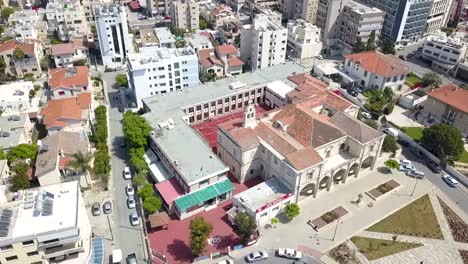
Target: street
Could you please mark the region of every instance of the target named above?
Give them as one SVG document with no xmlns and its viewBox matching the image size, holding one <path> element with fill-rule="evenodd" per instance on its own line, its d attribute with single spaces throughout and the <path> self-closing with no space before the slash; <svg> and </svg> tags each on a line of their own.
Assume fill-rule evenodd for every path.
<svg viewBox="0 0 468 264">
<path fill-rule="evenodd" d="M 294 260 L 285 258 L 283 258 L 276 256 L 275 251 L 267 251 L 269 258 L 266 260 L 260 261 L 254 263 L 258 263 L 279 264 L 289 264 L 294 262 Z M 317 260 L 311 257 L 304 255 L 301 260 L 304 264 L 323 264 L 323 262 Z M 235 259 L 234 263 L 239 264 L 243 264 L 248 263 L 244 258 L 236 260 Z"/>
<path fill-rule="evenodd" d="M 468 191 L 466 187 L 461 184 L 456 188 L 453 188 L 447 185 L 441 178 L 444 172 L 437 174 L 431 171 L 426 165 L 424 161 L 418 158 L 406 148 L 401 152 L 405 159 L 411 160 L 414 166 L 420 171 L 424 172 L 425 176 L 435 187 L 439 189 L 443 192 L 466 213 L 468 214 Z"/>
<path fill-rule="evenodd" d="M 143 220 L 140 216 L 140 226 L 131 226 L 129 217 L 131 211 L 127 206 L 127 196 L 125 193 L 125 186 L 132 182 L 123 178 L 122 172 L 125 166 L 129 166 L 129 158 L 127 148 L 120 146 L 123 139 L 122 126 L 122 122 L 123 114 L 118 111 L 118 106 L 126 101 L 121 95 L 119 91 L 113 88 L 114 79 L 118 72 L 109 72 L 101 74 L 107 91 L 108 108 L 109 128 L 109 132 L 111 164 L 112 169 L 110 182 L 112 199 L 114 202 L 113 224 L 113 229 L 115 240 L 115 247 L 122 250 L 124 256 L 134 253 L 137 255 L 139 262 L 146 263 L 145 252 L 145 243 L 141 226 Z M 137 205 L 137 212 L 139 212 L 138 203 Z"/>
</svg>

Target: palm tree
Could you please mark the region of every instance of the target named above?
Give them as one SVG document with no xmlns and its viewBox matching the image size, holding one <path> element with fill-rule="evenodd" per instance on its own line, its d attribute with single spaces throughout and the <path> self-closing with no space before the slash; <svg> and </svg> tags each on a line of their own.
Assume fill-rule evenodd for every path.
<svg viewBox="0 0 468 264">
<path fill-rule="evenodd" d="M 69 166 L 73 168 L 76 171 L 82 173 L 84 173 L 90 169 L 89 163 L 90 163 L 92 157 L 89 153 L 84 154 L 80 151 L 78 152 L 73 154 L 72 157 L 73 159 L 70 161 Z"/>
</svg>

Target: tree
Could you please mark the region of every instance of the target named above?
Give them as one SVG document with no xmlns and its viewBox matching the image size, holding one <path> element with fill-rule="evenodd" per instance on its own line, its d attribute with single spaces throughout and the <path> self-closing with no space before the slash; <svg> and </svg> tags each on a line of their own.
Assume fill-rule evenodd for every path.
<svg viewBox="0 0 468 264">
<path fill-rule="evenodd" d="M 463 145 L 464 145 L 460 131 L 454 127 L 446 124 L 437 124 L 427 128 L 422 131 L 423 135 L 421 141 L 422 146 L 443 161 L 458 160 L 464 149 Z"/>
<path fill-rule="evenodd" d="M 3 73 L 4 73 L 7 66 L 6 67 L 6 63 L 3 57 L 4 56 L 0 56 L 0 72 Z"/>
<path fill-rule="evenodd" d="M 6 155 L 7 161 L 12 162 L 18 160 L 28 159 L 35 160 L 37 154 L 38 148 L 39 147 L 35 144 L 30 145 L 28 144 L 20 144 L 10 149 Z"/>
<path fill-rule="evenodd" d="M 152 129 L 147 122 L 146 119 L 128 110 L 124 115 L 123 122 L 123 130 L 125 139 L 130 148 L 143 148 L 141 155 L 142 157 L 144 153 L 144 149 L 147 144 L 148 135 L 149 136 Z"/>
<path fill-rule="evenodd" d="M 298 205 L 294 203 L 290 203 L 284 208 L 284 212 L 286 216 L 290 219 L 292 219 L 296 217 L 300 214 L 300 209 Z"/>
<path fill-rule="evenodd" d="M 274 217 L 276 218 L 272 218 L 271 220 L 271 224 L 276 228 L 276 226 L 279 222 L 278 218 Z"/>
<path fill-rule="evenodd" d="M 8 7 L 3 7 L 2 12 L 1 10 L 1 15 L 6 22 L 9 18 L 15 11 L 12 7 L 6 6 Z"/>
<path fill-rule="evenodd" d="M 440 76 L 437 73 L 433 72 L 427 72 L 422 76 L 423 84 L 425 87 L 429 86 L 433 86 L 434 88 L 438 88 L 442 84 L 442 80 Z"/>
<path fill-rule="evenodd" d="M 105 146 L 101 146 L 95 154 L 94 162 L 93 165 L 95 173 L 99 175 L 107 175 L 110 171 L 111 167 L 110 162 L 110 157 L 108 153 L 107 147 L 104 145 Z"/>
<path fill-rule="evenodd" d="M 208 82 L 215 81 L 217 77 L 216 73 L 213 71 L 208 71 L 206 75 L 206 81 Z"/>
<path fill-rule="evenodd" d="M 153 196 L 149 196 L 151 197 L 146 197 L 143 201 L 143 208 L 150 214 L 152 214 L 157 211 L 161 208 L 162 202 L 160 198 Z"/>
<path fill-rule="evenodd" d="M 4 149 L 0 149 L 0 160 L 4 160 L 5 158 L 5 154 L 3 150 Z"/>
<path fill-rule="evenodd" d="M 90 154 L 88 153 L 83 154 L 80 150 L 79 152 L 73 154 L 72 157 L 73 159 L 70 161 L 69 166 L 73 168 L 76 171 L 80 173 L 84 173 L 88 171 L 90 168 L 89 164 L 92 158 Z"/>
<path fill-rule="evenodd" d="M 144 185 L 148 183 L 147 179 L 147 175 L 148 171 L 146 170 L 141 170 L 137 172 L 133 178 L 133 181 L 136 186 L 140 189 L 140 188 L 144 187 Z"/>
<path fill-rule="evenodd" d="M 49 67 L 49 58 L 48 56 L 44 56 L 40 61 L 40 66 L 42 71 L 48 71 Z"/>
<path fill-rule="evenodd" d="M 127 87 L 128 85 L 128 80 L 126 75 L 124 74 L 118 74 L 117 76 L 116 74 L 115 80 L 116 84 L 120 87 Z"/>
<path fill-rule="evenodd" d="M 390 87 L 385 87 L 382 94 L 383 98 L 385 99 L 387 103 L 393 101 L 393 99 L 395 95 L 393 91 Z"/>
<path fill-rule="evenodd" d="M 108 133 L 107 124 L 107 111 L 105 106 L 98 106 L 95 110 L 95 116 L 96 122 L 93 126 L 93 141 L 97 144 L 106 144 L 107 142 Z"/>
<path fill-rule="evenodd" d="M 149 197 L 153 196 L 154 192 L 152 185 L 148 183 L 145 183 L 142 188 L 141 187 L 138 191 L 138 195 L 144 199 L 148 198 Z"/>
<path fill-rule="evenodd" d="M 0 25 L 0 34 L 3 34 L 5 29 L 5 26 L 4 25 Z"/>
<path fill-rule="evenodd" d="M 92 24 L 91 27 L 90 32 L 91 30 L 91 32 L 95 37 L 97 34 L 97 32 L 95 24 Z"/>
<path fill-rule="evenodd" d="M 14 167 L 13 165 L 12 170 L 15 174 L 12 178 L 11 182 L 12 186 L 11 187 L 13 191 L 16 191 L 29 188 L 30 186 L 29 178 L 27 174 L 29 167 L 25 162 L 19 162 Z"/>
<path fill-rule="evenodd" d="M 374 29 L 370 34 L 367 40 L 366 46 L 366 50 L 368 51 L 372 51 L 376 50 L 376 37 Z"/>
<path fill-rule="evenodd" d="M 87 60 L 85 59 L 81 59 L 72 63 L 74 64 L 72 65 L 77 66 L 86 66 L 87 62 Z"/>
<path fill-rule="evenodd" d="M 382 51 L 385 54 L 391 54 L 395 55 L 396 53 L 395 47 L 395 43 L 391 40 L 388 39 L 383 42 Z"/>
<path fill-rule="evenodd" d="M 384 109 L 384 114 L 387 115 L 391 114 L 393 111 L 394 107 L 394 103 L 392 102 L 390 103 L 388 103 Z"/>
<path fill-rule="evenodd" d="M 13 58 L 16 60 L 23 60 L 25 57 L 25 55 L 23 51 L 19 48 L 15 48 L 13 51 Z"/>
<path fill-rule="evenodd" d="M 241 46 L 240 45 L 240 40 L 241 42 L 240 38 L 240 34 L 236 36 L 234 40 L 234 45 L 237 47 Z"/>
<path fill-rule="evenodd" d="M 257 228 L 255 218 L 248 214 L 244 212 L 240 212 L 236 214 L 235 219 L 236 229 L 243 243 L 246 244 L 251 241 L 251 237 L 254 233 Z"/>
<path fill-rule="evenodd" d="M 200 15 L 199 18 L 199 29 L 201 30 L 205 30 L 209 26 L 207 21 Z"/>
<path fill-rule="evenodd" d="M 194 256 L 200 256 L 203 252 L 207 245 L 207 240 L 213 228 L 211 223 L 205 221 L 203 217 L 198 216 L 190 221 L 190 245 L 191 251 Z"/>
<path fill-rule="evenodd" d="M 366 47 L 364 43 L 363 43 L 361 38 L 357 36 L 356 41 L 353 47 L 353 53 L 358 53 L 366 50 Z"/>
<path fill-rule="evenodd" d="M 384 163 L 386 167 L 390 170 L 394 169 L 398 169 L 399 168 L 399 164 L 398 161 L 397 161 L 393 159 L 388 159 L 390 160 L 385 161 L 385 163 Z"/>
<path fill-rule="evenodd" d="M 387 135 L 386 135 L 384 139 L 382 147 L 382 151 L 387 152 L 394 153 L 398 150 L 398 146 L 397 146 L 395 138 L 391 136 Z"/>
</svg>

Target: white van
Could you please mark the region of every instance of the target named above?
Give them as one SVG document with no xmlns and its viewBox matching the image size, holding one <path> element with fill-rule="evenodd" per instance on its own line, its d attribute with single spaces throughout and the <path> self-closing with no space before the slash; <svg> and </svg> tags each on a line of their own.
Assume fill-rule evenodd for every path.
<svg viewBox="0 0 468 264">
<path fill-rule="evenodd" d="M 393 128 L 385 128 L 384 130 L 383 128 L 383 133 L 390 135 L 394 137 L 398 137 L 398 130 L 397 130 Z"/>
<path fill-rule="evenodd" d="M 115 264 L 121 264 L 122 262 L 122 251 L 119 249 L 114 249 L 112 252 L 112 263 Z"/>
</svg>

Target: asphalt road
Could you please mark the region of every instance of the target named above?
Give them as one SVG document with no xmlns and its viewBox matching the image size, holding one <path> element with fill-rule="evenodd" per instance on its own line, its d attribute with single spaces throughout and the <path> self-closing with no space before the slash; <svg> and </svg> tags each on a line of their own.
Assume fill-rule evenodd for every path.
<svg viewBox="0 0 468 264">
<path fill-rule="evenodd" d="M 411 152 L 406 148 L 404 148 L 402 154 L 405 158 L 412 161 L 414 166 L 425 174 L 425 178 L 429 180 L 434 186 L 442 191 L 466 213 L 468 214 L 468 189 L 464 186 L 460 184 L 457 188 L 453 188 L 446 184 L 441 178 L 444 172 L 438 174 L 431 171 L 426 165 L 425 161 L 418 158 Z M 416 189 L 417 187 L 417 180 L 415 180 Z"/>
<path fill-rule="evenodd" d="M 140 226 L 131 226 L 129 217 L 131 210 L 136 210 L 127 208 L 127 196 L 125 192 L 125 186 L 132 182 L 123 178 L 122 172 L 125 166 L 129 166 L 129 161 L 128 150 L 120 145 L 123 138 L 122 127 L 122 121 L 123 115 L 118 110 L 118 106 L 125 103 L 123 96 L 121 96 L 120 91 L 113 89 L 112 86 L 115 76 L 119 72 L 110 72 L 106 73 L 102 73 L 102 77 L 107 88 L 108 95 L 109 127 L 110 151 L 112 172 L 111 178 L 112 184 L 111 194 L 114 202 L 113 224 L 113 231 L 115 239 L 115 247 L 121 249 L 124 256 L 135 253 L 140 263 L 145 263 L 145 243 L 143 239 L 143 232 L 141 228 L 142 218 L 140 218 Z"/>
<path fill-rule="evenodd" d="M 274 251 L 267 251 L 269 256 L 269 258 L 265 260 L 254 263 L 267 264 L 290 264 L 294 262 L 294 260 L 278 257 L 276 256 Z M 300 260 L 304 263 L 307 264 L 322 264 L 324 263 L 320 261 L 308 256 L 302 256 L 304 257 Z M 242 264 L 247 263 L 243 257 L 242 259 L 236 260 L 233 262 L 237 264 Z"/>
</svg>

